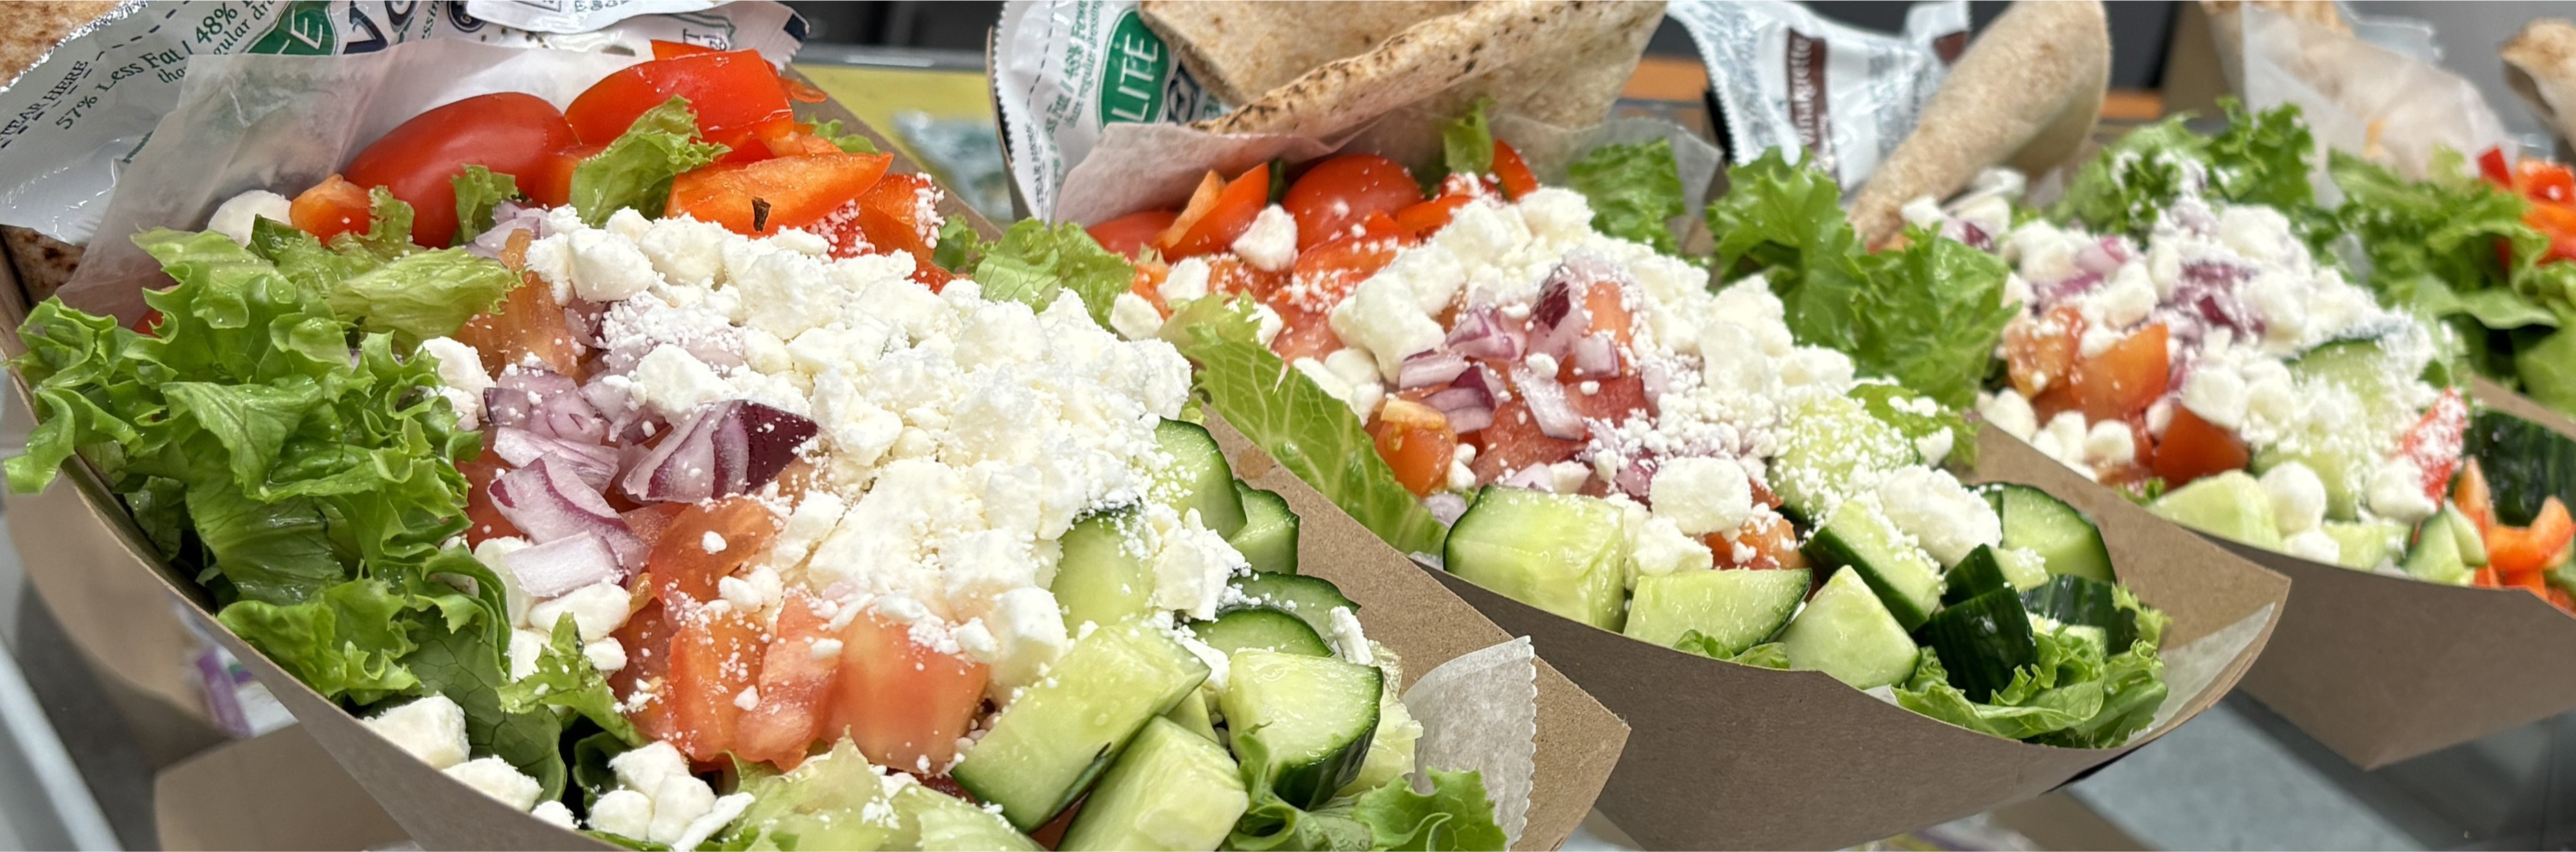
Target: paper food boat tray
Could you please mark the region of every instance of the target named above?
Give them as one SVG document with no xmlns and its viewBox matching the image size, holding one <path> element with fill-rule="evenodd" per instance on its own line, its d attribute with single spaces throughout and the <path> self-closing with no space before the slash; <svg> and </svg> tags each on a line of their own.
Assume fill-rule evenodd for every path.
<svg viewBox="0 0 2576 852">
<path fill-rule="evenodd" d="M 1995 429 L 1981 434 L 1978 479 L 2035 485 L 2088 512 L 2099 525 L 2123 583 L 2174 619 L 2164 641 L 2170 695 L 2156 725 L 2117 749 L 2073 749 L 2029 744 L 1969 731 L 1882 701 L 1817 672 L 1778 671 L 1714 660 L 1642 642 L 1539 610 L 1436 569 L 1426 570 L 1508 630 L 1531 637 L 1541 655 L 1630 723 L 1632 741 L 1599 801 L 1603 813 L 1647 848 L 1844 848 L 2034 797 L 2162 735 L 2215 703 L 2249 668 L 2273 630 L 2291 584 L 2285 578 L 2240 560 L 2081 478 Z"/>
<path fill-rule="evenodd" d="M 2262 661 L 2242 682 L 2246 691 L 2356 766 L 2374 769 L 2576 709 L 2576 618 L 2523 590 L 2458 587 L 2320 563 L 2208 536 L 2211 542 L 2292 578 L 2296 592 Z M 2485 380 L 2475 382 L 2472 395 L 2480 403 L 2576 438 L 2576 426 L 2565 416 Z"/>
</svg>

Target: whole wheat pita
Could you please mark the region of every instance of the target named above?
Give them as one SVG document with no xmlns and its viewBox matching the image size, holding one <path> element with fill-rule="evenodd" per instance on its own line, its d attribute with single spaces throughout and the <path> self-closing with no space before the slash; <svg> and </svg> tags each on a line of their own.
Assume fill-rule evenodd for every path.
<svg viewBox="0 0 2576 852">
<path fill-rule="evenodd" d="M 1226 104 L 1245 104 L 1323 64 L 1364 53 L 1405 29 L 1423 21 L 1464 10 L 1473 4 L 1464 0 L 1426 0 L 1283 2 L 1272 0 L 1146 0 L 1137 7 L 1145 22 L 1171 46 L 1199 84 Z"/>
<path fill-rule="evenodd" d="M 2556 17 L 2532 20 L 2499 50 L 2508 84 L 2522 97 L 2533 113 L 2563 138 L 2576 139 L 2576 24 Z"/>
</svg>

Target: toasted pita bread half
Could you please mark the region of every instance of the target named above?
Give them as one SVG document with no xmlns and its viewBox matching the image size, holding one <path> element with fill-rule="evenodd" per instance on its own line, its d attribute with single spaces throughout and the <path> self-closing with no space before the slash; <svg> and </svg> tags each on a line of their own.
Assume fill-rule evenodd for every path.
<svg viewBox="0 0 2576 852">
<path fill-rule="evenodd" d="M 2108 87 L 2110 48 L 2105 11 L 2099 2 L 2019 2 L 1994 21 L 1963 54 L 1923 112 L 1915 128 L 1861 188 L 1848 214 L 1866 245 L 1881 246 L 1901 232 L 1900 206 L 1919 196 L 1946 197 L 1967 186 L 1982 169 L 2001 163 L 2036 176 L 2077 155 L 2091 134 Z"/>
<path fill-rule="evenodd" d="M 113 0 L 79 0 L 72 2 L 57 0 L 31 0 L 27 2 L 11 2 L 0 8 L 0 85 L 5 85 L 26 71 L 55 45 L 82 25 L 111 10 L 117 5 Z"/>
<path fill-rule="evenodd" d="M 2576 24 L 2563 19 L 2545 18 L 2531 21 L 2499 50 L 2508 84 L 2522 97 L 2533 113 L 2565 139 L 2576 140 Z"/>
<path fill-rule="evenodd" d="M 51 296 L 76 272 L 84 253 L 84 246 L 61 242 L 32 229 L 15 226 L 0 226 L 0 250 L 5 252 L 28 304 L 32 305 Z"/>
<path fill-rule="evenodd" d="M 1285 2 L 1281 0 L 1146 0 L 1138 6 L 1144 22 L 1171 46 L 1196 80 L 1225 104 L 1245 104 L 1327 62 L 1363 54 L 1397 33 L 1420 22 L 1467 9 L 1468 0 L 1422 0 Z"/>
<path fill-rule="evenodd" d="M 2242 6 L 2251 5 L 2263 8 L 2309 24 L 2324 27 L 2342 34 L 2351 34 L 2353 30 L 2335 3 L 2330 0 L 2201 0 L 2202 9 L 2214 18 L 2235 13 Z"/>
<path fill-rule="evenodd" d="M 1265 133 L 1328 137 L 1408 104 L 1431 101 L 1445 93 L 1463 103 L 1477 94 L 1494 94 L 1502 111 L 1562 126 L 1585 126 L 1603 120 L 1663 14 L 1663 3 L 1550 0 L 1546 2 L 1478 2 L 1465 10 L 1416 23 L 1359 55 L 1337 59 L 1310 70 L 1200 127 L 1214 132 L 1242 134 Z"/>
</svg>

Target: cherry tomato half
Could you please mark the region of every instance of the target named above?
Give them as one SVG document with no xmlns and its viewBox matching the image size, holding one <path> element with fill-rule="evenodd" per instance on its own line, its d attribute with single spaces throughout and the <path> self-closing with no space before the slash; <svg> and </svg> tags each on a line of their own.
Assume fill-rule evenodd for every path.
<svg viewBox="0 0 2576 852">
<path fill-rule="evenodd" d="M 290 204 L 290 224 L 326 242 L 340 234 L 367 230 L 371 220 L 371 200 L 368 190 L 335 174 L 297 196 Z M 415 237 L 420 232 L 415 226 Z"/>
<path fill-rule="evenodd" d="M 1087 232 L 1105 249 L 1121 257 L 1134 257 L 1139 250 L 1150 245 L 1178 219 L 1180 212 L 1171 210 L 1149 210 L 1118 217 L 1087 228 Z"/>
<path fill-rule="evenodd" d="M 1298 248 L 1302 250 L 1344 235 L 1350 226 L 1378 213 L 1390 214 L 1424 200 L 1418 183 L 1404 166 L 1384 157 L 1362 154 L 1347 154 L 1326 159 L 1310 168 L 1291 185 L 1280 202 L 1298 225 Z"/>
<path fill-rule="evenodd" d="M 449 246 L 457 228 L 453 180 L 469 163 L 515 177 L 520 190 L 543 204 L 558 205 L 567 199 L 549 194 L 557 184 L 558 154 L 574 145 L 574 133 L 562 114 L 542 98 L 522 93 L 502 92 L 467 98 L 432 109 L 401 124 L 357 154 L 343 175 L 359 188 L 384 187 L 414 208 L 413 242 L 428 247 Z"/>
</svg>

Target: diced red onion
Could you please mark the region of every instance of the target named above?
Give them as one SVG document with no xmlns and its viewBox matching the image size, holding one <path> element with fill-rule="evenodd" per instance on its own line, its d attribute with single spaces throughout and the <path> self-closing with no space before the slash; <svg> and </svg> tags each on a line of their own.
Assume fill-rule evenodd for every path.
<svg viewBox="0 0 2576 852">
<path fill-rule="evenodd" d="M 1590 323 L 1588 310 L 1574 292 L 1574 287 L 1567 275 L 1567 267 L 1560 266 L 1543 287 L 1533 309 L 1528 347 L 1530 351 L 1554 357 L 1564 355 L 1574 342 L 1588 330 Z"/>
<path fill-rule="evenodd" d="M 494 207 L 495 226 L 476 236 L 467 248 L 469 253 L 488 259 L 497 259 L 505 248 L 513 231 L 528 230 L 532 238 L 542 238 L 548 234 L 542 209 L 522 206 L 505 200 Z"/>
<path fill-rule="evenodd" d="M 1469 434 L 1491 426 L 1496 415 L 1493 408 L 1482 406 L 1471 406 L 1443 411 L 1452 431 L 1457 434 Z"/>
<path fill-rule="evenodd" d="M 1608 377 L 1618 374 L 1619 360 L 1615 342 L 1605 333 L 1595 333 L 1584 337 L 1575 342 L 1572 349 L 1573 362 L 1577 376 L 1596 377 Z"/>
<path fill-rule="evenodd" d="M 1409 390 L 1447 384 L 1469 368 L 1470 363 L 1465 356 L 1452 352 L 1425 352 L 1408 358 L 1400 364 L 1397 384 L 1400 389 Z"/>
<path fill-rule="evenodd" d="M 2078 251 L 2074 260 L 2076 266 L 2088 273 L 2099 276 L 2109 276 L 2122 265 L 2123 258 L 2112 250 L 2118 246 L 2107 239 L 2087 245 Z"/>
<path fill-rule="evenodd" d="M 1564 390 L 1553 377 L 1540 376 L 1525 367 L 1517 366 L 1512 371 L 1514 386 L 1518 389 L 1542 432 L 1548 436 L 1562 440 L 1575 440 L 1584 437 L 1585 427 L 1580 416 L 1567 400 Z"/>
<path fill-rule="evenodd" d="M 1511 323 L 1506 322 L 1492 306 L 1484 306 L 1460 312 L 1444 344 L 1451 351 L 1472 359 L 1515 360 L 1521 356 L 1522 339 L 1515 334 Z"/>
<path fill-rule="evenodd" d="M 2094 290 L 2105 280 L 2102 275 L 2090 272 L 2082 272 L 2072 277 L 2054 282 L 2039 283 L 2034 285 L 2035 296 L 2042 305 L 2052 305 L 2081 296 Z"/>
<path fill-rule="evenodd" d="M 505 473 L 495 480 L 491 489 L 494 505 L 512 524 L 540 544 L 587 533 L 600 535 L 624 566 L 639 567 L 645 555 L 641 541 L 635 538 L 620 516 L 597 491 L 581 480 L 570 464 L 552 455 L 540 456 L 534 465 Z"/>
<path fill-rule="evenodd" d="M 577 475 L 594 489 L 605 489 L 617 473 L 620 459 L 619 450 L 609 447 L 549 437 L 516 427 L 500 427 L 493 433 L 492 448 L 495 454 L 514 467 L 526 467 L 545 455 L 555 455 L 572 466 Z"/>
<path fill-rule="evenodd" d="M 1490 408 L 1493 402 L 1491 396 L 1482 387 L 1454 386 L 1424 397 L 1424 403 L 1445 413 L 1466 408 Z"/>
<path fill-rule="evenodd" d="M 502 567 L 512 574 L 526 593 L 537 598 L 555 597 L 595 583 L 620 581 L 623 576 L 618 557 L 605 537 L 595 532 L 583 532 L 514 552 L 501 558 Z"/>
<path fill-rule="evenodd" d="M 1423 505 L 1444 525 L 1451 525 L 1467 511 L 1468 505 L 1462 496 L 1449 492 L 1439 492 L 1424 498 Z"/>
<path fill-rule="evenodd" d="M 1554 476 L 1548 465 L 1533 464 L 1517 471 L 1511 472 L 1496 484 L 1510 487 L 1547 492 L 1554 491 Z"/>
<path fill-rule="evenodd" d="M 1649 359 L 1643 361 L 1640 366 L 1641 385 L 1650 406 L 1660 407 L 1660 399 L 1669 388 L 1671 378 L 1665 364 L 1656 360 Z"/>
<path fill-rule="evenodd" d="M 813 421 L 769 406 L 744 400 L 729 400 L 700 410 L 622 475 L 618 484 L 630 497 L 647 502 L 692 502 L 747 493 L 769 483 L 794 459 L 795 449 L 814 437 L 819 429 Z"/>
<path fill-rule="evenodd" d="M 494 386 L 485 391 L 486 420 L 493 425 L 523 428 L 542 436 L 589 444 L 605 444 L 609 433 L 609 422 L 588 400 L 580 387 L 569 378 L 548 371 L 513 368 L 504 371 Z"/>
<path fill-rule="evenodd" d="M 1616 474 L 1612 484 L 1621 492 L 1642 501 L 1647 500 L 1650 494 L 1653 475 L 1659 466 L 1659 460 L 1652 454 L 1642 454 L 1630 459 Z"/>
</svg>

